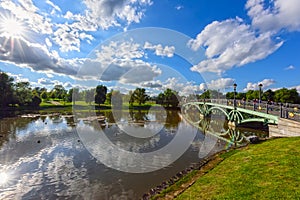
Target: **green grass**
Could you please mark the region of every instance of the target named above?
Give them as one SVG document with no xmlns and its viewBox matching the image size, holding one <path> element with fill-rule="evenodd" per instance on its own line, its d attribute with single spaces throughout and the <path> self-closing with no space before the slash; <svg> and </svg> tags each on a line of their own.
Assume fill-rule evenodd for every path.
<svg viewBox="0 0 300 200">
<path fill-rule="evenodd" d="M 177 199 L 300 199 L 300 137 L 296 138 L 285 138 L 270 140 L 260 144 L 250 146 L 241 150 L 235 150 L 235 153 L 225 155 L 225 160 L 218 165 L 206 174 L 198 179 L 192 186 L 184 191 Z"/>
</svg>

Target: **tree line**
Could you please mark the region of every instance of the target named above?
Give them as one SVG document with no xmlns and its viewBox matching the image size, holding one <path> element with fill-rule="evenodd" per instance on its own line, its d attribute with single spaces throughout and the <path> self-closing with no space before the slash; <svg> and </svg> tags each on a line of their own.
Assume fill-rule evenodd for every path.
<svg viewBox="0 0 300 200">
<path fill-rule="evenodd" d="M 150 97 L 144 88 L 137 88 L 127 94 L 123 94 L 119 91 L 115 90 L 108 91 L 107 87 L 103 85 L 99 85 L 94 88 L 82 90 L 79 90 L 79 88 L 72 88 L 67 90 L 61 85 L 56 85 L 49 91 L 44 87 L 36 87 L 32 88 L 29 82 L 24 81 L 22 82 L 15 82 L 13 77 L 11 77 L 4 72 L 0 72 L 0 107 L 21 106 L 38 107 L 42 101 L 43 102 L 53 101 L 72 102 L 76 105 L 76 101 L 84 101 L 90 105 L 93 103 L 97 104 L 99 106 L 102 104 L 117 106 L 122 106 L 123 102 L 129 102 L 130 107 L 135 104 L 140 105 L 144 104 L 148 101 L 153 101 L 156 103 L 161 104 L 167 107 L 177 107 L 179 103 L 179 97 L 177 92 L 171 89 L 167 89 L 156 97 Z M 75 97 L 77 99 L 72 99 Z"/>
<path fill-rule="evenodd" d="M 244 93 L 242 92 L 237 92 L 236 95 L 236 99 L 253 100 L 258 100 L 261 98 L 262 101 L 276 102 L 287 103 L 291 103 L 300 104 L 300 98 L 299 94 L 296 89 L 296 88 L 289 89 L 285 88 L 282 88 L 274 91 L 270 89 L 269 89 L 265 91 L 254 90 L 250 90 Z M 229 99 L 233 99 L 234 97 L 234 92 L 229 92 L 227 93 L 226 94 L 226 98 Z"/>
<path fill-rule="evenodd" d="M 67 90 L 61 85 L 56 85 L 49 91 L 44 87 L 31 87 L 29 82 L 15 82 L 13 78 L 3 72 L 0 72 L 0 107 L 5 107 L 18 105 L 19 106 L 23 106 L 38 107 L 41 102 L 55 101 L 72 102 L 76 105 L 76 101 L 84 101 L 90 105 L 94 103 L 100 106 L 101 104 L 112 105 L 116 107 L 121 107 L 124 102 L 129 102 L 129 106 L 137 105 L 139 106 L 144 104 L 148 101 L 152 101 L 165 107 L 178 107 L 180 99 L 185 99 L 185 101 L 191 101 L 199 99 L 207 99 L 211 98 L 220 99 L 225 98 L 230 99 L 234 99 L 234 92 L 227 92 L 225 95 L 217 90 L 205 90 L 202 94 L 192 95 L 185 97 L 179 96 L 178 92 L 168 88 L 156 96 L 150 97 L 147 93 L 145 88 L 137 88 L 133 91 L 129 91 L 128 94 L 123 94 L 119 91 L 115 90 L 108 91 L 107 87 L 103 85 L 99 85 L 94 88 L 83 90 L 79 90 L 79 88 L 72 88 Z M 252 100 L 262 98 L 260 100 L 287 103 L 300 103 L 300 97 L 296 89 L 291 89 L 283 88 L 275 91 L 269 90 L 259 92 L 259 90 L 250 90 L 244 93 L 242 92 L 236 92 L 235 97 L 237 99 Z M 72 98 L 76 96 L 76 100 Z"/>
</svg>

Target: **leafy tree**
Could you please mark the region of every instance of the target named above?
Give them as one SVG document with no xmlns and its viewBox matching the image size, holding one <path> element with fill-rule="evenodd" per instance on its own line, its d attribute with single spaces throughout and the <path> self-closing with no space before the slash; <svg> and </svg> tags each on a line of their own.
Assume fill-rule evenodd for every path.
<svg viewBox="0 0 300 200">
<path fill-rule="evenodd" d="M 234 99 L 234 92 L 227 92 L 226 95 L 226 99 Z"/>
<path fill-rule="evenodd" d="M 177 107 L 179 103 L 178 94 L 177 92 L 168 88 L 168 89 L 165 90 L 164 93 L 160 93 L 157 98 L 156 101 L 157 99 L 156 103 L 159 104 L 169 107 L 171 106 L 173 107 Z"/>
<path fill-rule="evenodd" d="M 69 89 L 69 90 L 67 94 L 67 101 L 69 102 L 73 102 L 73 106 L 74 105 L 76 104 L 76 100 L 79 100 L 80 98 L 79 88 L 73 88 Z M 73 98 L 74 97 L 76 98 Z"/>
<path fill-rule="evenodd" d="M 115 108 L 122 108 L 123 101 L 122 98 L 122 93 L 121 95 L 120 91 L 112 91 L 111 94 L 111 105 Z"/>
<path fill-rule="evenodd" d="M 203 92 L 200 96 L 201 99 L 210 99 L 211 97 L 211 91 L 209 90 L 207 90 Z"/>
<path fill-rule="evenodd" d="M 273 101 L 274 99 L 275 92 L 274 92 L 270 89 L 269 89 L 263 93 L 262 98 L 263 101 L 268 101 L 269 100 Z"/>
<path fill-rule="evenodd" d="M 17 100 L 18 105 L 20 106 L 29 105 L 32 101 L 33 96 L 32 93 L 29 82 L 19 82 L 15 84 L 15 93 Z"/>
<path fill-rule="evenodd" d="M 296 89 L 290 89 L 290 90 L 286 88 L 281 88 L 283 89 L 276 90 L 274 95 L 274 99 L 276 102 L 289 103 L 297 103 L 299 100 L 299 95 Z"/>
<path fill-rule="evenodd" d="M 40 97 L 36 96 L 35 95 L 32 99 L 32 100 L 29 105 L 35 107 L 39 107 L 39 106 L 42 101 Z"/>
<path fill-rule="evenodd" d="M 96 94 L 94 98 L 95 99 L 95 103 L 99 105 L 104 103 L 106 99 L 107 89 L 107 87 L 103 85 L 98 85 L 96 88 Z"/>
<path fill-rule="evenodd" d="M 51 92 L 51 98 L 53 98 L 64 99 L 67 93 L 67 92 L 63 86 L 61 85 L 55 85 Z"/>
<path fill-rule="evenodd" d="M 259 99 L 259 91 L 257 90 L 250 90 L 246 92 L 246 99 L 248 100 Z"/>
<path fill-rule="evenodd" d="M 133 101 L 138 103 L 140 105 L 145 103 L 149 98 L 149 97 L 146 93 L 145 89 L 143 88 L 136 88 L 132 95 Z"/>
<path fill-rule="evenodd" d="M 0 106 L 3 107 L 7 107 L 9 104 L 14 102 L 13 89 L 13 83 L 14 79 L 11 77 L 10 77 L 5 73 L 0 71 Z"/>
<path fill-rule="evenodd" d="M 106 94 L 106 99 L 105 104 L 111 105 L 112 96 L 113 90 L 110 91 L 110 92 Z"/>
<path fill-rule="evenodd" d="M 91 90 L 86 90 L 85 93 L 85 102 L 89 104 L 90 106 L 91 104 L 95 99 L 95 89 L 89 89 Z"/>
<path fill-rule="evenodd" d="M 43 100 L 47 100 L 48 98 L 48 92 L 47 91 L 43 91 L 40 96 Z"/>
</svg>

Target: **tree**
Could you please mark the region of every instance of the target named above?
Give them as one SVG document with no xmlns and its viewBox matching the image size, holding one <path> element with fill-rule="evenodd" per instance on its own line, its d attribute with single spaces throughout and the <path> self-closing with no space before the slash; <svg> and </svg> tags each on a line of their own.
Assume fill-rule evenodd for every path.
<svg viewBox="0 0 300 200">
<path fill-rule="evenodd" d="M 134 101 L 135 102 L 136 102 L 140 105 L 145 103 L 148 99 L 149 97 L 146 93 L 145 89 L 143 88 L 136 88 L 132 95 L 132 97 Z"/>
<path fill-rule="evenodd" d="M 272 101 L 274 100 L 275 91 L 274 93 L 271 89 L 270 89 L 269 89 L 263 93 L 262 98 L 263 101 L 270 101 L 268 100 Z"/>
<path fill-rule="evenodd" d="M 69 89 L 69 90 L 67 94 L 67 101 L 69 102 L 73 102 L 73 106 L 74 105 L 76 104 L 76 100 L 79 100 L 80 98 L 79 88 L 73 88 Z M 76 98 L 73 98 L 74 97 Z"/>
<path fill-rule="evenodd" d="M 0 106 L 3 107 L 7 107 L 9 104 L 14 102 L 13 89 L 13 83 L 14 79 L 11 77 L 10 77 L 5 73 L 0 71 Z"/>
<path fill-rule="evenodd" d="M 111 105 L 112 95 L 112 94 L 114 91 L 115 90 L 111 90 L 110 92 L 106 94 L 106 99 L 105 104 Z"/>
<path fill-rule="evenodd" d="M 156 103 L 160 104 L 167 107 L 173 106 L 171 107 L 177 107 L 179 103 L 178 94 L 177 92 L 172 90 L 168 88 L 168 89 L 165 90 L 164 93 L 160 93 L 156 99 Z"/>
<path fill-rule="evenodd" d="M 168 90 L 167 88 L 164 92 L 165 100 L 168 108 L 171 104 L 172 107 L 177 107 L 179 103 L 179 101 L 177 95 L 178 97 L 178 93 L 175 91 L 168 88 Z"/>
<path fill-rule="evenodd" d="M 90 106 L 92 102 L 93 102 L 95 98 L 94 94 L 95 96 L 95 89 L 89 89 L 91 90 L 86 90 L 85 93 L 85 102 L 89 104 Z"/>
<path fill-rule="evenodd" d="M 51 98 L 53 98 L 64 99 L 67 93 L 67 92 L 63 86 L 61 85 L 55 85 L 51 92 Z"/>
<path fill-rule="evenodd" d="M 112 91 L 111 99 L 111 103 L 114 108 L 122 108 L 123 102 L 122 97 L 122 93 L 121 95 L 120 91 Z"/>
<path fill-rule="evenodd" d="M 274 101 L 278 102 L 287 103 L 297 103 L 299 100 L 299 95 L 296 89 L 295 88 L 293 89 L 281 88 L 283 89 L 276 90 L 274 96 Z"/>
<path fill-rule="evenodd" d="M 29 105 L 32 101 L 33 97 L 31 88 L 30 87 L 30 83 L 28 82 L 19 82 L 17 83 L 16 83 L 14 87 L 15 87 L 15 93 L 17 100 L 17 104 L 20 106 Z"/>
<path fill-rule="evenodd" d="M 246 92 L 246 99 L 248 100 L 259 99 L 259 91 L 257 90 L 250 90 Z"/>
<path fill-rule="evenodd" d="M 96 88 L 96 94 L 94 98 L 95 99 L 95 103 L 99 105 L 104 103 L 106 99 L 107 89 L 107 87 L 103 85 L 98 85 Z"/>
<path fill-rule="evenodd" d="M 35 107 L 39 107 L 39 106 L 42 101 L 40 97 L 36 96 L 35 95 L 32 99 L 32 100 L 29 105 Z"/>
<path fill-rule="evenodd" d="M 47 100 L 48 98 L 48 92 L 47 91 L 43 91 L 40 96 L 43 100 Z"/>
</svg>

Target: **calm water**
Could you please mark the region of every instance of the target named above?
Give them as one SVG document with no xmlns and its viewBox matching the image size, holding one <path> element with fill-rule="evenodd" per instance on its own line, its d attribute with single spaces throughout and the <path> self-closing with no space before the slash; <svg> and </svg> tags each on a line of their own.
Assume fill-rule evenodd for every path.
<svg viewBox="0 0 300 200">
<path fill-rule="evenodd" d="M 165 118 L 158 112 L 133 111 L 135 112 L 122 112 L 116 119 L 124 124 L 130 124 L 130 130 L 139 130 L 145 127 L 158 132 L 147 138 L 135 138 L 128 134 L 116 124 L 111 112 L 104 112 L 99 114 L 100 120 L 88 119 L 84 116 L 75 120 L 73 116 L 64 114 L 44 114 L 36 116 L 26 116 L 2 119 L 0 121 L 0 199 L 138 199 L 151 188 L 170 178 L 178 172 L 199 161 L 200 157 L 228 148 L 228 143 L 222 141 L 202 132 L 184 121 L 178 111 L 167 111 Z M 154 172 L 142 173 L 132 173 L 122 172 L 105 166 L 87 150 L 83 141 L 76 131 L 81 128 L 103 131 L 110 140 L 124 150 L 135 152 L 150 152 L 162 148 L 173 140 L 178 130 L 183 130 L 188 139 L 190 134 L 195 132 L 196 136 L 185 153 L 180 158 L 170 165 Z M 254 134 L 251 130 L 243 133 Z M 154 162 L 149 164 L 154 166 L 158 164 Z M 182 143 L 185 140 L 183 136 Z"/>
</svg>

